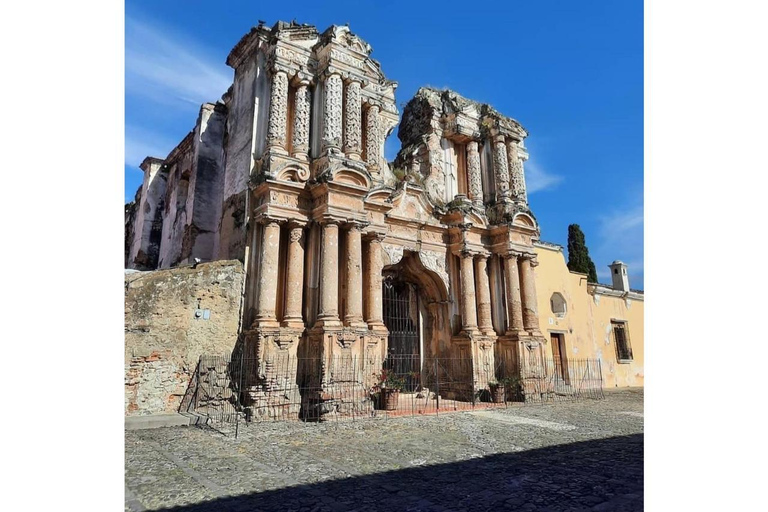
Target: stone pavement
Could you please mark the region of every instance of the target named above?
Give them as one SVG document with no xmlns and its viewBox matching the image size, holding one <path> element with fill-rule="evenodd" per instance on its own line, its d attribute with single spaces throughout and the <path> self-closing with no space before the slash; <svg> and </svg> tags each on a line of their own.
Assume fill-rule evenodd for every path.
<svg viewBox="0 0 768 512">
<path fill-rule="evenodd" d="M 643 510 L 643 389 L 606 391 L 606 400 L 524 406 L 497 410 L 418 417 L 380 418 L 317 424 L 287 422 L 240 424 L 239 438 L 209 428 L 181 427 L 126 432 L 125 511 L 170 509 L 183 512 L 274 510 L 315 511 L 458 511 L 467 510 L 630 511 Z"/>
</svg>

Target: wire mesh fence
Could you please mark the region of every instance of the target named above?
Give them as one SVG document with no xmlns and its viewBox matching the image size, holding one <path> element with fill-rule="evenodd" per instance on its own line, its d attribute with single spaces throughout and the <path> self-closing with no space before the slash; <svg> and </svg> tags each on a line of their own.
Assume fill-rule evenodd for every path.
<svg viewBox="0 0 768 512">
<path fill-rule="evenodd" d="M 425 358 L 418 356 L 390 356 L 385 358 L 348 356 L 324 358 L 273 357 L 260 360 L 238 355 L 201 356 L 193 381 L 194 391 L 187 403 L 187 410 L 204 416 L 209 424 L 288 420 L 317 421 L 430 414 L 511 406 L 517 404 L 603 398 L 601 369 L 599 360 L 540 361 L 536 364 L 525 363 L 512 372 L 489 360 L 474 364 L 470 358 Z"/>
</svg>

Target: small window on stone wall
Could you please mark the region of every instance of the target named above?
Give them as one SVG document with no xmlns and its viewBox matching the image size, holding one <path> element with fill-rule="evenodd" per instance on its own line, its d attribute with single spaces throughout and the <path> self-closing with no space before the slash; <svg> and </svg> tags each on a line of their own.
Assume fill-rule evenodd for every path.
<svg viewBox="0 0 768 512">
<path fill-rule="evenodd" d="M 562 318 L 566 315 L 567 309 L 566 301 L 560 293 L 556 292 L 551 296 L 550 302 L 552 311 L 558 318 Z"/>
<path fill-rule="evenodd" d="M 611 321 L 611 325 L 612 325 L 617 354 L 617 361 L 620 363 L 627 363 L 633 361 L 633 355 L 629 339 L 629 335 L 627 326 L 627 322 L 621 321 Z"/>
</svg>

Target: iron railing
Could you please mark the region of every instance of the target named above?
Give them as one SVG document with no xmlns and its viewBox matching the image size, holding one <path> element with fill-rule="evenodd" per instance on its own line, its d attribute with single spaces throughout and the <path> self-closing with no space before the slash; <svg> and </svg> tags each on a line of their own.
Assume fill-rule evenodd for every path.
<svg viewBox="0 0 768 512">
<path fill-rule="evenodd" d="M 423 358 L 419 356 L 389 356 L 383 359 L 373 357 L 339 356 L 323 359 L 288 356 L 259 359 L 238 355 L 201 356 L 192 384 L 194 390 L 185 401 L 187 411 L 204 416 L 208 423 L 235 423 L 236 429 L 240 421 L 288 420 L 321 421 L 386 416 L 430 414 L 509 406 L 515 403 L 530 403 L 603 398 L 601 369 L 599 360 L 542 361 L 536 364 L 524 363 L 516 372 L 508 372 L 503 366 L 489 361 L 473 366 L 471 358 Z"/>
</svg>

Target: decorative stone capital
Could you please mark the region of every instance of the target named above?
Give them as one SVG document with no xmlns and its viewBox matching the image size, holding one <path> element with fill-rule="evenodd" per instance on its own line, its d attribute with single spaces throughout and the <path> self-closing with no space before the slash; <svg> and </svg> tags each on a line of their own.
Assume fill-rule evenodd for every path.
<svg viewBox="0 0 768 512">
<path fill-rule="evenodd" d="M 318 223 L 323 227 L 331 225 L 340 226 L 344 223 L 342 220 L 334 217 L 323 217 Z"/>
<path fill-rule="evenodd" d="M 365 239 L 371 243 L 375 243 L 378 244 L 382 243 L 385 238 L 386 238 L 386 234 L 377 232 L 371 232 L 369 233 L 368 233 Z"/>
<path fill-rule="evenodd" d="M 283 224 L 285 220 L 279 219 L 271 216 L 265 215 L 261 215 L 255 222 L 264 226 L 270 226 Z"/>
<path fill-rule="evenodd" d="M 313 81 L 313 75 L 307 72 L 303 71 L 298 71 L 291 80 L 291 84 L 295 87 L 299 87 L 303 86 L 308 87 L 312 85 Z"/>
<path fill-rule="evenodd" d="M 303 226 L 294 224 L 290 226 L 290 230 L 289 239 L 291 243 L 295 243 L 300 241 L 303 236 Z"/>
<path fill-rule="evenodd" d="M 355 231 L 362 232 L 363 229 L 367 227 L 370 223 L 361 221 L 353 221 L 346 223 L 346 224 L 349 231 Z"/>
</svg>

